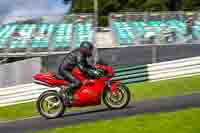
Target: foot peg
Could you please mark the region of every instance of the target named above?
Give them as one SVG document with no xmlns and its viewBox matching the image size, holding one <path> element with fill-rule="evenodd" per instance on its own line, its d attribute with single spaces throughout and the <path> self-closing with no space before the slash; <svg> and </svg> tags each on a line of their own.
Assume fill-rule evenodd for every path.
<svg viewBox="0 0 200 133">
<path fill-rule="evenodd" d="M 73 93 L 72 93 L 70 88 L 64 87 L 62 87 L 64 88 L 60 90 L 60 92 L 62 96 L 64 104 L 64 105 L 70 107 L 68 106 L 72 106 L 73 98 Z"/>
</svg>

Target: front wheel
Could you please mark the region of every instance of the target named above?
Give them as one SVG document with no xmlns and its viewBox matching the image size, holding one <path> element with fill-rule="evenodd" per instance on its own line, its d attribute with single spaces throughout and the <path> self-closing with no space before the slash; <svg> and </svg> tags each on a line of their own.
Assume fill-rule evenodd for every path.
<svg viewBox="0 0 200 133">
<path fill-rule="evenodd" d="M 111 109 L 121 109 L 126 107 L 130 101 L 131 95 L 129 89 L 126 85 L 122 84 L 119 84 L 117 87 L 116 94 L 117 92 L 117 95 L 113 93 L 111 89 L 109 88 L 105 89 L 103 93 L 103 101 L 106 106 Z"/>
<path fill-rule="evenodd" d="M 49 91 L 45 92 L 38 98 L 37 105 L 38 112 L 44 117 L 48 119 L 51 119 L 59 117 L 63 115 L 65 111 L 65 108 L 62 98 L 57 92 L 56 92 Z"/>
</svg>

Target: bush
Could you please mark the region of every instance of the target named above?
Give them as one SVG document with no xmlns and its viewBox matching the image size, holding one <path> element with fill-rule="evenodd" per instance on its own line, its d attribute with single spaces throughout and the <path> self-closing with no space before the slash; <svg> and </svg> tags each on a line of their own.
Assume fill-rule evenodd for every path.
<svg viewBox="0 0 200 133">
<path fill-rule="evenodd" d="M 109 21 L 107 16 L 100 16 L 99 19 L 99 26 L 101 26 L 105 27 L 109 25 L 109 22 L 107 21 Z"/>
</svg>

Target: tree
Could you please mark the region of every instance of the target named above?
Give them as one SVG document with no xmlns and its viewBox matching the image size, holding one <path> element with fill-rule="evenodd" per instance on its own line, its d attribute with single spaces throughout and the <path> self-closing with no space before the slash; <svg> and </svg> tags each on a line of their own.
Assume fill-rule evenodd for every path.
<svg viewBox="0 0 200 133">
<path fill-rule="evenodd" d="M 186 0 L 165 0 L 166 2 L 166 4 L 169 10 L 172 11 L 176 11 L 181 10 L 182 2 Z"/>
<path fill-rule="evenodd" d="M 168 10 L 167 6 L 165 1 L 161 0 L 147 0 L 142 6 L 145 10 L 150 11 L 164 11 Z"/>
<path fill-rule="evenodd" d="M 128 0 L 127 4 L 126 2 L 125 4 L 125 8 L 126 10 L 130 10 L 131 9 L 133 11 L 144 11 L 145 9 L 144 10 L 144 5 L 147 0 Z"/>
<path fill-rule="evenodd" d="M 193 10 L 199 10 L 200 8 L 200 1 L 198 0 L 191 0 Z"/>
<path fill-rule="evenodd" d="M 98 10 L 99 16 L 99 20 L 101 25 L 105 25 L 108 23 L 107 18 L 108 15 L 112 12 L 131 11 L 141 11 L 139 12 L 148 11 L 168 11 L 186 10 L 188 11 L 194 9 L 200 9 L 200 0 L 98 0 L 99 6 L 99 12 Z M 93 0 L 74 0 L 73 11 L 76 12 L 92 12 L 94 11 L 93 6 Z M 68 1 L 70 0 L 65 0 Z"/>
<path fill-rule="evenodd" d="M 73 10 L 72 8 L 73 12 L 84 13 L 93 12 L 93 0 L 87 0 L 87 2 L 83 0 L 72 0 L 74 1 L 73 4 Z"/>
<path fill-rule="evenodd" d="M 190 12 L 193 8 L 192 4 L 192 0 L 183 0 L 181 6 L 182 11 L 183 10 L 187 10 L 188 11 L 189 10 Z"/>
</svg>

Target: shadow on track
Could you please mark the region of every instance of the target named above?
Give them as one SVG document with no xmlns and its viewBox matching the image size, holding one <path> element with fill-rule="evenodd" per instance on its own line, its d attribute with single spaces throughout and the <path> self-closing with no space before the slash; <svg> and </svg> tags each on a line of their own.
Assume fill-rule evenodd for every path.
<svg viewBox="0 0 200 133">
<path fill-rule="evenodd" d="M 90 110 L 83 111 L 77 112 L 72 112 L 66 113 L 61 117 L 63 118 L 73 116 L 81 116 L 82 115 L 95 113 L 104 112 L 111 111 L 105 107 L 106 108 L 101 108 Z"/>
</svg>

